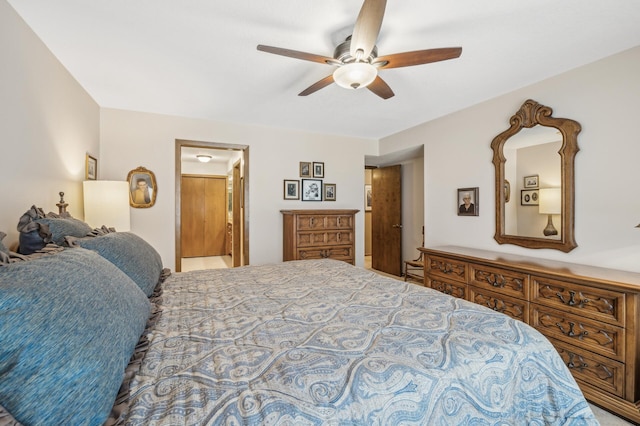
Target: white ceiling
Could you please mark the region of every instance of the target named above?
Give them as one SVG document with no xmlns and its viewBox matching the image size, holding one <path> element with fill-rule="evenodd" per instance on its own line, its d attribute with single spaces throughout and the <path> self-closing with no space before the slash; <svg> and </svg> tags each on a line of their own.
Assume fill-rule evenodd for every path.
<svg viewBox="0 0 640 426">
<path fill-rule="evenodd" d="M 305 130 L 378 139 L 640 44 L 640 0 L 561 0 L 389 0 L 378 43 L 379 55 L 431 48 L 463 46 L 462 57 L 453 60 L 405 68 L 382 70 L 380 74 L 395 92 L 395 97 L 384 101 L 366 89 L 353 91 L 332 85 L 304 98 L 296 94 L 333 71 L 331 66 L 256 51 L 256 45 L 265 44 L 333 57 L 333 48 L 351 34 L 362 0 L 134 0 L 7 0 L 100 106 L 104 107 Z"/>
</svg>

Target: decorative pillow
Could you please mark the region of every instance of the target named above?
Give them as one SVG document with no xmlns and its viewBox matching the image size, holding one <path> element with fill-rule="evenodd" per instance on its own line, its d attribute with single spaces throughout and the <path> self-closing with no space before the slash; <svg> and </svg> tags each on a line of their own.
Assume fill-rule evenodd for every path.
<svg viewBox="0 0 640 426">
<path fill-rule="evenodd" d="M 108 416 L 123 378 L 123 374 L 150 313 L 150 301 L 131 280 L 115 266 L 94 252 L 79 248 L 41 257 L 27 262 L 17 262 L 0 268 L 0 403 L 15 419 L 24 424 L 101 425 Z"/>
<path fill-rule="evenodd" d="M 33 205 L 20 219 L 17 228 L 20 233 L 19 240 L 19 253 L 26 255 L 31 254 L 41 249 L 51 242 L 62 245 L 66 236 L 83 237 L 90 233 L 92 229 L 89 225 L 82 221 L 71 217 L 70 215 L 61 216 L 51 212 L 45 215 L 43 210 Z"/>
<path fill-rule="evenodd" d="M 47 218 L 38 219 L 37 222 L 48 225 L 51 235 L 51 241 L 59 245 L 64 244 L 66 236 L 83 237 L 91 233 L 93 228 L 81 220 L 70 217 L 65 218 L 45 217 Z"/>
<path fill-rule="evenodd" d="M 141 237 L 129 232 L 115 232 L 100 236 L 77 239 L 73 238 L 66 238 L 70 246 L 78 246 L 95 251 L 118 267 L 138 285 L 147 296 L 151 295 L 159 279 L 163 269 L 162 260 L 157 251 Z"/>
<path fill-rule="evenodd" d="M 10 257 L 8 248 L 5 246 L 2 240 L 6 237 L 6 233 L 0 231 L 0 264 L 9 262 L 9 257 Z"/>
</svg>

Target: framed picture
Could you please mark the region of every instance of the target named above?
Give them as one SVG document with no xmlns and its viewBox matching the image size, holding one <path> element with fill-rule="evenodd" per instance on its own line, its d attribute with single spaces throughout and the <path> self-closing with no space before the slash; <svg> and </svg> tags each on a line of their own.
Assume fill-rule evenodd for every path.
<svg viewBox="0 0 640 426">
<path fill-rule="evenodd" d="M 511 190 L 510 183 L 509 181 L 505 179 L 504 182 L 504 191 L 505 203 L 508 203 L 510 200 L 510 196 Z"/>
<path fill-rule="evenodd" d="M 97 178 L 97 159 L 87 154 L 86 156 L 85 169 L 85 179 L 88 180 L 96 180 Z"/>
<path fill-rule="evenodd" d="M 130 205 L 135 208 L 145 208 L 152 207 L 155 203 L 158 189 L 154 173 L 141 166 L 128 172 L 127 180 L 129 184 L 130 194 Z"/>
<path fill-rule="evenodd" d="M 300 162 L 300 177 L 304 177 L 303 178 L 307 177 L 308 178 L 312 177 L 311 170 L 311 162 Z"/>
<path fill-rule="evenodd" d="M 364 194 L 365 196 L 365 211 L 371 211 L 372 209 L 372 186 L 369 184 L 365 184 Z"/>
<path fill-rule="evenodd" d="M 302 201 L 322 201 L 323 196 L 322 187 L 322 180 L 316 179 L 302 179 Z"/>
<path fill-rule="evenodd" d="M 324 178 L 324 162 L 313 162 L 313 177 L 316 178 Z"/>
<path fill-rule="evenodd" d="M 539 206 L 539 192 L 538 188 L 533 190 L 521 190 L 521 206 Z"/>
<path fill-rule="evenodd" d="M 529 176 L 525 176 L 524 179 L 524 188 L 538 188 L 538 183 L 539 179 L 538 175 L 533 175 Z"/>
<path fill-rule="evenodd" d="M 325 185 L 324 183 L 324 200 L 327 201 L 336 201 L 336 184 L 330 184 L 326 183 Z"/>
<path fill-rule="evenodd" d="M 457 207 L 459 216 L 479 216 L 479 187 L 473 187 L 471 188 L 459 188 L 457 191 Z"/>
<path fill-rule="evenodd" d="M 284 179 L 284 200 L 297 200 L 300 198 L 299 191 L 299 186 L 300 180 L 288 180 Z"/>
</svg>

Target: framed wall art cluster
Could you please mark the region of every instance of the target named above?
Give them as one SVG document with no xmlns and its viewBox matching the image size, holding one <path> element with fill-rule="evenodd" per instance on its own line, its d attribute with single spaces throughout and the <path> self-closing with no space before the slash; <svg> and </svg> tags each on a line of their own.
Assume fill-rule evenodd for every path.
<svg viewBox="0 0 640 426">
<path fill-rule="evenodd" d="M 284 200 L 317 201 L 336 201 L 336 184 L 332 183 L 324 183 L 323 181 L 325 174 L 324 162 L 299 162 L 300 180 L 294 179 L 284 179 Z"/>
</svg>

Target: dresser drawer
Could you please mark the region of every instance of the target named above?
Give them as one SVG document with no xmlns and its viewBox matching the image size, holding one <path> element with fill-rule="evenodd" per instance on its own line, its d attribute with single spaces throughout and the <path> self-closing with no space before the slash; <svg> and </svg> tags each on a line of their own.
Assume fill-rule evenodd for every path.
<svg viewBox="0 0 640 426">
<path fill-rule="evenodd" d="M 623 361 L 625 352 L 625 330 L 620 327 L 594 321 L 578 316 L 532 304 L 531 325 L 550 338 L 561 340 L 575 347 L 580 347 L 607 357 Z"/>
<path fill-rule="evenodd" d="M 577 348 L 554 339 L 550 339 L 565 363 L 569 368 L 574 377 L 579 383 L 583 382 L 607 392 L 622 397 L 624 392 L 625 365 L 624 364 L 590 352 L 583 349 Z"/>
<path fill-rule="evenodd" d="M 473 286 L 469 286 L 469 300 L 475 303 L 489 308 L 493 310 L 507 315 L 515 319 L 528 323 L 529 321 L 529 304 L 527 301 L 512 297 L 503 294 L 490 291 L 482 288 L 478 288 Z"/>
<path fill-rule="evenodd" d="M 345 261 L 354 264 L 354 258 L 352 246 L 342 246 L 338 247 L 316 248 L 303 249 L 299 249 L 297 258 L 301 260 L 318 259 L 323 259 L 327 258 Z"/>
<path fill-rule="evenodd" d="M 297 247 L 305 247 L 329 245 L 353 244 L 353 232 L 348 230 L 343 231 L 309 232 L 299 232 L 296 234 L 297 242 Z"/>
<path fill-rule="evenodd" d="M 436 256 L 429 255 L 426 259 L 425 268 L 426 268 L 425 273 L 433 277 L 437 276 L 449 281 L 453 280 L 467 284 L 467 263 L 463 261 L 457 261 Z"/>
<path fill-rule="evenodd" d="M 479 265 L 469 264 L 471 280 L 468 284 L 481 288 L 518 298 L 524 299 L 528 299 L 529 281 L 529 276 L 526 274 L 508 270 Z"/>
<path fill-rule="evenodd" d="M 588 287 L 579 283 L 541 277 L 532 276 L 532 293 L 531 302 L 537 303 L 573 313 L 577 315 L 586 316 L 595 320 L 599 320 L 623 327 L 625 326 L 625 293 L 591 287 Z"/>
<path fill-rule="evenodd" d="M 427 276 L 425 283 L 426 286 L 446 294 L 462 299 L 466 299 L 466 284 L 461 283 L 451 280 L 442 280 L 438 278 L 434 278 Z"/>
<path fill-rule="evenodd" d="M 353 229 L 354 225 L 353 220 L 353 216 L 349 215 L 330 214 L 326 215 L 299 215 L 297 222 L 297 230 L 312 230 L 335 229 Z"/>
</svg>

